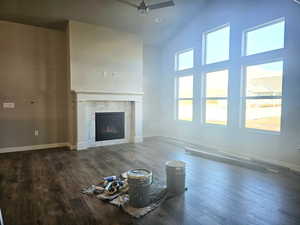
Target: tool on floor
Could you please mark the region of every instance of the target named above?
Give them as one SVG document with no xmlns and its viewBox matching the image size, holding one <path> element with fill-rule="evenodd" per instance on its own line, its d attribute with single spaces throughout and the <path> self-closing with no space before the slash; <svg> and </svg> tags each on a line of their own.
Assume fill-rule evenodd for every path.
<svg viewBox="0 0 300 225">
<path fill-rule="evenodd" d="M 117 176 L 110 176 L 108 177 L 104 177 L 103 179 L 108 182 L 113 182 L 111 181 L 117 180 Z"/>
<path fill-rule="evenodd" d="M 157 182 L 153 181 L 152 171 L 145 169 L 133 169 L 123 173 L 121 175 L 102 178 L 99 184 L 83 189 L 82 193 L 88 194 L 93 193 L 97 198 L 116 206 L 120 208 L 130 215 L 136 218 L 139 218 L 147 214 L 161 205 L 164 201 L 168 200 L 177 195 L 182 193 L 186 190 L 185 185 L 185 163 L 181 161 L 170 161 L 166 163 L 167 181 L 167 187 Z"/>
<path fill-rule="evenodd" d="M 1 211 L 1 208 L 0 210 L 0 225 L 4 225 L 3 219 Z"/>
</svg>

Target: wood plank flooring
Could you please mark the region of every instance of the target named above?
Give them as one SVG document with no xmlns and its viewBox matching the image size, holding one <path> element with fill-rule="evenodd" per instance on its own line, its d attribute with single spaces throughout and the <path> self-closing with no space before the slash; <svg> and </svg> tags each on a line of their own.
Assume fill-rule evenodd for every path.
<svg viewBox="0 0 300 225">
<path fill-rule="evenodd" d="M 300 225 L 300 177 L 292 174 L 288 176 L 277 174 L 265 173 L 209 160 L 186 154 L 180 145 L 173 144 L 160 138 L 150 138 L 139 144 L 125 144 L 98 148 L 80 152 L 57 149 L 16 153 L 0 154 L 0 204 L 6 225 L 126 225 L 199 225 Z M 187 161 L 187 183 L 188 191 L 183 195 L 169 200 L 156 210 L 141 219 L 134 219 L 124 213 L 120 209 L 79 193 L 82 188 L 97 182 L 100 177 L 117 174 L 135 167 L 151 168 L 157 182 L 164 184 L 165 180 L 165 162 L 174 159 Z"/>
</svg>

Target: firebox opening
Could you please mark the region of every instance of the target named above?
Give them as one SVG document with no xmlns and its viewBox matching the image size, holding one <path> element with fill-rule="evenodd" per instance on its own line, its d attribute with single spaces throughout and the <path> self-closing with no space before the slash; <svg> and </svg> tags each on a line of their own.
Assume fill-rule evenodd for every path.
<svg viewBox="0 0 300 225">
<path fill-rule="evenodd" d="M 101 141 L 119 139 L 123 139 L 125 136 L 125 129 L 124 112 L 110 112 L 106 113 L 96 113 L 96 120 L 95 124 L 96 128 L 96 134 L 95 136 L 96 142 Z"/>
</svg>

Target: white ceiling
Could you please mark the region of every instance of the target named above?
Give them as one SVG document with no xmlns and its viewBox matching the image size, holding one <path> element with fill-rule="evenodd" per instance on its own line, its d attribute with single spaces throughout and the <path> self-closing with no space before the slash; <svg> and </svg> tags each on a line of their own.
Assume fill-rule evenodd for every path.
<svg viewBox="0 0 300 225">
<path fill-rule="evenodd" d="M 114 0 L 0 0 L 0 19 L 34 25 L 59 29 L 64 29 L 67 20 L 74 20 L 88 23 L 101 25 L 133 33 L 139 34 L 146 44 L 158 45 L 162 44 L 171 38 L 181 28 L 197 14 L 204 5 L 206 0 L 174 0 L 176 6 L 152 11 L 146 16 L 140 15 L 135 8 L 130 7 Z M 146 0 L 149 4 L 161 2 L 165 0 Z M 127 0 L 137 4 L 141 0 Z M 156 18 L 160 19 L 162 23 L 155 23 Z"/>
</svg>

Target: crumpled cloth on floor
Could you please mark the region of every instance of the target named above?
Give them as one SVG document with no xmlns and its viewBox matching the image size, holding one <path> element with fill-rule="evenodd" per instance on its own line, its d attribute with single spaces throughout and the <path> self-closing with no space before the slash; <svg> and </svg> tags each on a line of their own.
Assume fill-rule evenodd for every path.
<svg viewBox="0 0 300 225">
<path fill-rule="evenodd" d="M 168 196 L 166 188 L 153 186 L 152 188 L 151 186 L 150 197 L 150 203 L 146 207 L 140 208 L 135 208 L 129 205 L 129 195 L 127 194 L 120 195 L 120 196 L 109 202 L 109 203 L 121 208 L 122 210 L 133 217 L 138 218 L 139 218 L 147 214 L 152 211 L 158 207 L 166 200 Z"/>
<path fill-rule="evenodd" d="M 128 189 L 126 190 L 120 191 L 113 195 L 107 195 L 104 193 L 97 193 L 97 189 L 96 185 L 92 185 L 86 188 L 82 189 L 81 193 L 94 196 L 99 199 L 106 202 L 116 206 L 123 210 L 126 213 L 135 218 L 139 218 L 149 213 L 160 206 L 163 202 L 175 196 L 170 193 L 168 193 L 166 187 L 161 185 L 158 183 L 154 181 L 151 186 L 149 195 L 149 203 L 146 207 L 140 208 L 135 208 L 131 206 L 130 207 L 129 200 Z"/>
</svg>

